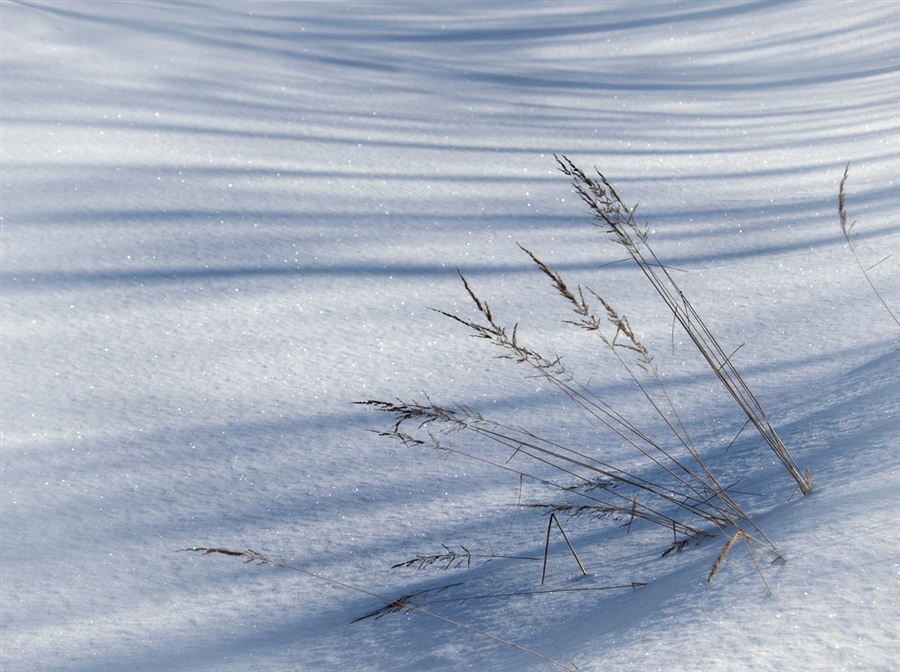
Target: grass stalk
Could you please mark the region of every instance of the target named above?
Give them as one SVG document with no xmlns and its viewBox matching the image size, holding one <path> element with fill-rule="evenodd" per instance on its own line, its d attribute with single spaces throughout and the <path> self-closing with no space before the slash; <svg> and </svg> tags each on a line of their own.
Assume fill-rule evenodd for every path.
<svg viewBox="0 0 900 672">
<path fill-rule="evenodd" d="M 900 327 L 900 320 L 890 307 L 872 281 L 868 271 L 887 259 L 889 255 L 867 269 L 862 263 L 858 255 L 856 247 L 856 235 L 852 230 L 857 222 L 848 223 L 845 206 L 845 186 L 849 176 L 850 163 L 848 161 L 839 187 L 838 210 L 841 230 L 848 244 L 849 249 L 855 261 L 859 267 L 870 287 L 896 324 Z"/>
<path fill-rule="evenodd" d="M 375 598 L 400 611 L 419 613 L 528 654 L 568 672 L 575 672 L 576 667 L 563 664 L 528 648 L 424 609 L 418 604 L 411 601 L 414 595 L 401 598 L 395 600 L 360 587 L 288 564 L 270 560 L 261 553 L 251 550 L 237 551 L 221 548 L 199 547 L 178 549 L 179 552 L 200 552 L 205 555 L 216 554 L 244 558 L 244 563 L 254 563 L 258 565 L 267 565 L 297 572 L 315 579 Z M 438 590 L 446 589 L 446 586 Z"/>
<path fill-rule="evenodd" d="M 685 331 L 711 369 L 755 427 L 795 481 L 804 495 L 812 494 L 814 488 L 810 472 L 801 470 L 771 424 L 764 410 L 732 362 L 731 356 L 726 353 L 679 287 L 669 271 L 650 246 L 648 227 L 640 228 L 635 217 L 636 208 L 631 208 L 625 204 L 602 173 L 598 170 L 596 179 L 590 177 L 565 156 L 556 157 L 561 172 L 571 178 L 573 188 L 589 209 L 597 225 L 612 236 L 615 241 L 624 248 Z"/>
</svg>

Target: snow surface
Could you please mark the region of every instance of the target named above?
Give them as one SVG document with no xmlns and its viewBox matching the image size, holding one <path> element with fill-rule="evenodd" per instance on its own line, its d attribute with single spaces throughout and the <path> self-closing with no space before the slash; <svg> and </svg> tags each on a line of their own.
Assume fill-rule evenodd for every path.
<svg viewBox="0 0 900 672">
<path fill-rule="evenodd" d="M 391 598 L 456 582 L 442 597 L 540 589 L 540 562 L 496 560 L 465 569 L 389 569 L 392 564 L 448 546 L 540 557 L 547 518 L 514 504 L 536 498 L 534 487 L 482 464 L 398 446 L 365 430 L 387 428 L 387 418 L 350 404 L 355 400 L 413 398 L 461 404 L 598 451 L 613 444 L 532 379 L 429 307 L 472 315 L 455 266 L 523 338 L 560 352 L 624 413 L 644 414 L 592 341 L 563 324 L 564 308 L 515 243 L 527 245 L 575 283 L 590 284 L 616 301 L 654 352 L 710 462 L 750 493 L 744 503 L 788 560 L 765 568 L 770 596 L 744 550 L 733 549 L 708 592 L 704 584 L 722 537 L 660 560 L 667 536 L 646 525 L 631 532 L 587 520 L 563 522 L 590 575 L 582 578 L 560 538 L 552 542 L 547 587 L 595 587 L 647 582 L 640 590 L 585 591 L 435 604 L 433 612 L 583 670 L 900 670 L 900 373 L 898 329 L 857 268 L 837 225 L 836 198 L 844 165 L 852 161 L 847 204 L 864 264 L 894 254 L 869 273 L 891 307 L 900 313 L 900 118 L 900 8 L 894 2 L 0 2 L 2 31 L 2 573 L 0 577 L 0 667 L 6 672 L 140 670 L 544 670 L 546 661 L 417 613 L 350 622 L 382 606 L 377 599 L 287 570 L 174 551 L 195 545 L 245 549 Z M 759 438 L 747 431 L 727 448 L 743 421 L 627 264 L 603 265 L 621 256 L 594 228 L 552 159 L 555 152 L 601 170 L 650 220 L 653 243 L 727 350 L 742 346 L 734 359 L 800 465 L 811 470 L 818 490 L 804 498 Z"/>
</svg>

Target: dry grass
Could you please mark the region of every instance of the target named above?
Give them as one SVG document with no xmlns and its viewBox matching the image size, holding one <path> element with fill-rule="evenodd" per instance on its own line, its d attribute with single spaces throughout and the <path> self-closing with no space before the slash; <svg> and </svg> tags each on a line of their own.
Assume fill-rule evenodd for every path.
<svg viewBox="0 0 900 672">
<path fill-rule="evenodd" d="M 889 258 L 890 254 L 867 268 L 863 265 L 858 255 L 856 241 L 857 235 L 853 231 L 856 222 L 848 223 L 845 206 L 845 188 L 849 175 L 850 164 L 848 163 L 845 168 L 839 189 L 838 206 L 840 225 L 841 230 L 848 244 L 849 249 L 853 257 L 874 293 L 896 324 L 900 327 L 900 320 L 890 307 L 874 284 L 869 274 L 871 270 Z"/>
<path fill-rule="evenodd" d="M 788 471 L 804 495 L 810 494 L 814 489 L 810 472 L 801 470 L 771 424 L 765 412 L 734 365 L 731 358 L 721 346 L 679 287 L 671 274 L 650 246 L 648 228 L 639 226 L 635 218 L 635 208 L 629 208 L 599 171 L 596 178 L 590 177 L 564 156 L 556 157 L 561 171 L 571 178 L 572 187 L 588 207 L 597 225 L 627 252 L 689 337 L 711 369 Z"/>
<path fill-rule="evenodd" d="M 567 369 L 559 355 L 545 356 L 521 340 L 517 324 L 510 327 L 501 323 L 461 272 L 460 278 L 476 312 L 475 319 L 437 310 L 500 350 L 496 356 L 524 366 L 565 395 L 592 424 L 606 429 L 641 456 L 644 467 L 627 470 L 610 463 L 595 447 L 571 447 L 538 435 L 522 426 L 496 422 L 463 405 L 448 407 L 431 402 L 369 400 L 361 403 L 393 416 L 392 430 L 379 432 L 409 446 L 428 447 L 483 462 L 559 492 L 561 501 L 530 503 L 523 506 L 542 509 L 559 525 L 557 514 L 570 518 L 585 517 L 614 520 L 629 531 L 638 519 L 659 526 L 672 534 L 672 543 L 661 552 L 662 557 L 682 551 L 693 542 L 724 532 L 729 540 L 708 577 L 713 578 L 735 540 L 742 539 L 758 570 L 757 551 L 782 560 L 777 548 L 706 465 L 662 379 L 653 355 L 638 336 L 628 317 L 592 288 L 568 284 L 564 277 L 528 249 L 521 247 L 573 313 L 567 323 L 597 338 L 639 392 L 650 414 L 637 421 L 625 416 Z M 722 383 L 806 495 L 813 491 L 811 475 L 796 464 L 739 372 L 650 246 L 648 230 L 637 225 L 633 208 L 628 208 L 602 174 L 592 179 L 565 157 L 557 157 L 558 164 L 590 211 L 597 225 L 627 252 Z M 651 415 L 664 429 L 662 438 L 649 430 Z M 559 474 L 571 478 L 571 484 L 560 485 Z M 459 441 L 458 436 L 476 441 Z"/>
<path fill-rule="evenodd" d="M 383 607 L 371 613 L 355 619 L 353 623 L 373 617 L 377 618 L 390 613 L 417 613 L 433 618 L 533 656 L 557 668 L 573 672 L 578 669 L 573 665 L 565 665 L 532 650 L 424 609 L 420 597 L 427 596 L 434 601 L 431 597 L 459 584 L 453 584 L 416 592 L 394 599 L 384 596 L 349 583 L 338 580 L 288 564 L 270 560 L 261 553 L 249 549 L 242 551 L 211 547 L 178 548 L 178 552 L 197 552 L 207 555 L 215 554 L 243 558 L 245 563 L 254 563 L 258 565 L 267 565 L 300 573 L 320 581 L 372 597 L 384 603 Z M 476 598 L 458 598 L 463 600 Z"/>
<path fill-rule="evenodd" d="M 628 317 L 592 288 L 573 285 L 531 251 L 520 246 L 574 315 L 566 323 L 598 339 L 637 390 L 645 405 L 639 421 L 625 416 L 567 369 L 559 355 L 545 356 L 520 340 L 517 323 L 510 327 L 501 323 L 461 272 L 459 276 L 476 312 L 473 318 L 437 311 L 497 348 L 498 357 L 523 366 L 563 394 L 592 425 L 604 429 L 640 458 L 640 467 L 618 467 L 596 446 L 571 446 L 540 436 L 521 425 L 496 422 L 465 405 L 439 405 L 426 396 L 426 402 L 367 400 L 359 403 L 392 416 L 391 429 L 377 432 L 410 447 L 424 447 L 474 460 L 517 476 L 521 485 L 528 480 L 558 494 L 558 499 L 516 505 L 548 513 L 541 585 L 545 577 L 553 524 L 557 526 L 582 574 L 587 572 L 560 520 L 584 517 L 615 522 L 628 533 L 636 522 L 649 523 L 671 536 L 660 557 L 676 554 L 705 538 L 722 535 L 727 539 L 709 570 L 706 581 L 707 591 L 735 544 L 742 542 L 768 591 L 769 587 L 758 561 L 759 553 L 775 561 L 784 557 L 735 498 L 734 486 L 724 486 L 706 463 L 686 427 L 658 369 L 652 353 L 641 340 Z M 732 360 L 704 323 L 651 246 L 647 227 L 636 224 L 635 209 L 627 206 L 600 171 L 592 178 L 564 156 L 556 158 L 560 170 L 571 179 L 572 187 L 587 206 L 595 224 L 628 254 L 736 403 L 782 463 L 805 496 L 814 490 L 811 473 L 798 467 Z M 191 547 L 179 551 L 226 556 L 291 571 L 374 598 L 382 604 L 352 622 L 398 613 L 422 614 L 528 654 L 562 670 L 578 670 L 569 657 L 566 665 L 525 647 L 427 610 L 431 605 L 589 591 L 634 590 L 647 584 L 636 581 L 620 585 L 525 590 L 457 596 L 452 590 L 464 584 L 455 582 L 391 598 L 305 569 L 275 561 L 252 549 L 238 551 L 215 547 Z M 419 555 L 396 564 L 392 568 L 470 568 L 475 561 L 540 561 L 538 557 L 472 551 L 460 544 L 459 550 L 443 545 L 443 552 Z M 849 163 L 840 184 L 838 207 L 841 230 L 855 260 L 873 291 L 898 326 L 899 320 L 872 281 L 869 272 L 883 260 L 866 268 L 858 256 L 854 223 L 848 223 L 845 206 Z"/>
<path fill-rule="evenodd" d="M 541 559 L 536 557 L 503 555 L 492 552 L 480 553 L 470 551 L 462 544 L 459 551 L 442 544 L 444 552 L 430 555 L 419 555 L 411 559 L 392 565 L 391 569 L 402 568 L 414 568 L 421 569 L 433 566 L 442 566 L 445 570 L 454 567 L 462 567 L 471 568 L 473 560 L 479 559 L 484 560 L 493 560 L 500 559 L 536 561 Z"/>
<path fill-rule="evenodd" d="M 732 546 L 739 540 L 743 539 L 744 535 L 742 531 L 738 531 L 732 536 L 721 550 L 712 566 L 707 579 L 707 589 L 715 576 L 718 572 Z"/>
<path fill-rule="evenodd" d="M 378 433 L 392 437 L 405 445 L 426 447 L 471 458 L 557 490 L 571 501 L 525 504 L 525 508 L 543 508 L 559 526 L 557 515 L 615 520 L 629 529 L 636 519 L 646 521 L 672 532 L 673 540 L 661 556 L 683 550 L 689 543 L 731 528 L 749 542 L 747 546 L 780 557 L 776 548 L 706 466 L 668 394 L 650 352 L 637 337 L 628 319 L 590 288 L 570 288 L 561 275 L 523 248 L 571 307 L 577 317 L 569 323 L 598 336 L 642 394 L 650 409 L 664 424 L 672 445 L 663 445 L 581 383 L 565 368 L 560 357 L 546 357 L 522 342 L 515 326 L 510 329 L 497 322 L 487 302 L 478 297 L 468 280 L 461 275 L 463 285 L 482 320 L 476 320 L 438 311 L 469 329 L 475 337 L 486 340 L 501 349 L 498 357 L 523 365 L 565 394 L 591 421 L 606 428 L 645 458 L 653 476 L 625 470 L 598 458 L 595 451 L 573 448 L 541 437 L 527 429 L 490 420 L 467 406 L 443 407 L 431 402 L 369 400 L 361 403 L 393 416 L 393 429 Z M 471 449 L 460 448 L 451 436 L 459 434 L 483 440 Z M 572 478 L 575 483 L 561 486 L 556 477 L 541 476 L 548 468 Z M 485 441 L 506 450 L 506 455 L 485 450 Z M 603 310 L 598 316 L 586 296 L 594 298 Z"/>
<path fill-rule="evenodd" d="M 555 499 L 516 505 L 544 511 L 549 516 L 544 552 L 545 572 L 553 523 L 557 525 L 582 573 L 587 573 L 559 519 L 584 517 L 615 522 L 628 533 L 638 521 L 660 528 L 669 540 L 660 555 L 666 557 L 704 539 L 722 534 L 727 540 L 707 573 L 707 590 L 735 544 L 741 541 L 765 584 L 757 555 L 783 559 L 776 547 L 737 501 L 733 486 L 724 486 L 708 466 L 683 422 L 650 350 L 644 345 L 628 317 L 592 288 L 572 285 L 533 252 L 520 246 L 573 314 L 566 323 L 597 339 L 646 404 L 638 420 L 627 417 L 567 369 L 559 355 L 546 356 L 520 339 L 517 323 L 510 327 L 500 322 L 461 272 L 460 280 L 475 309 L 474 318 L 437 311 L 496 348 L 497 357 L 525 366 L 530 375 L 542 378 L 579 409 L 591 425 L 602 428 L 639 458 L 640 466 L 623 468 L 597 446 L 570 446 L 536 434 L 522 425 L 496 422 L 465 405 L 439 405 L 426 396 L 424 402 L 368 400 L 356 402 L 392 416 L 391 429 L 376 432 L 411 447 L 424 447 L 474 460 L 517 476 L 521 485 L 529 480 L 558 495 Z M 804 495 L 813 492 L 812 476 L 795 462 L 730 357 L 714 337 L 650 245 L 648 228 L 637 225 L 634 208 L 628 208 L 600 171 L 592 178 L 564 156 L 555 159 L 588 209 L 596 225 L 627 253 L 742 411 L 781 462 Z M 179 550 L 237 557 L 246 562 L 280 567 L 378 599 L 383 605 L 356 620 L 381 617 L 393 613 L 421 613 L 527 653 L 561 669 L 575 669 L 519 645 L 425 610 L 426 605 L 528 595 L 638 588 L 644 583 L 598 587 L 545 589 L 451 597 L 444 593 L 459 583 L 413 592 L 394 599 L 298 567 L 272 561 L 257 551 L 195 546 Z M 442 552 L 420 555 L 393 566 L 397 568 L 470 567 L 475 560 L 536 561 L 535 557 L 472 552 L 461 544 L 458 550 L 444 545 Z M 840 226 L 855 259 L 875 293 L 896 322 L 900 323 L 872 282 L 856 251 L 853 223 L 848 224 L 845 209 L 845 186 L 849 173 L 849 164 L 839 187 Z"/>
</svg>

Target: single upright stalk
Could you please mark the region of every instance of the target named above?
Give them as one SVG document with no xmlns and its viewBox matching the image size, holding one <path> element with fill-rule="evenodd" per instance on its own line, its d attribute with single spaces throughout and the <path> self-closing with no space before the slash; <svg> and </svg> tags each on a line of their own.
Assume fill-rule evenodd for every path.
<svg viewBox="0 0 900 672">
<path fill-rule="evenodd" d="M 871 268 L 879 264 L 887 258 L 883 259 L 872 266 L 868 269 L 864 267 L 857 254 L 855 242 L 855 234 L 852 235 L 852 230 L 856 223 L 854 222 L 848 224 L 845 207 L 845 185 L 849 176 L 849 162 L 846 167 L 840 184 L 838 206 L 841 230 L 848 244 L 850 250 L 856 262 L 874 293 L 893 319 L 896 324 L 900 327 L 900 320 L 884 299 L 881 294 L 872 281 L 868 273 Z"/>
</svg>

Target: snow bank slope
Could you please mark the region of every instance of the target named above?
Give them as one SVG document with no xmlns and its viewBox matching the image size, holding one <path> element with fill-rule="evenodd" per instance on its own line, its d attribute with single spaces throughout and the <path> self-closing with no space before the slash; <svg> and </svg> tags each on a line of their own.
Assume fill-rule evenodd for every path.
<svg viewBox="0 0 900 672">
<path fill-rule="evenodd" d="M 765 570 L 775 595 L 769 597 L 746 556 L 731 555 L 708 594 L 704 578 L 721 545 L 717 540 L 661 560 L 667 540 L 648 528 L 629 535 L 584 521 L 566 525 L 590 575 L 580 579 L 562 545 L 553 545 L 550 586 L 589 587 L 647 581 L 639 591 L 582 592 L 434 605 L 435 612 L 565 662 L 557 646 L 582 669 L 895 669 L 898 658 L 898 331 L 854 265 L 835 221 L 837 187 L 846 161 L 853 161 L 848 202 L 867 264 L 896 253 L 871 273 L 890 305 L 898 306 L 898 34 L 900 15 L 892 3 L 346 3 L 1 2 L 2 112 L 2 550 L 0 662 L 4 670 L 547 669 L 546 662 L 416 613 L 349 624 L 379 601 L 286 571 L 173 552 L 195 545 L 245 548 L 391 597 L 455 582 L 450 598 L 539 588 L 537 562 L 498 560 L 466 570 L 389 570 L 393 563 L 449 545 L 539 557 L 546 521 L 536 512 L 515 511 L 519 480 L 478 464 L 402 449 L 365 432 L 382 420 L 349 404 L 356 399 L 401 397 L 463 403 L 594 447 L 601 439 L 555 406 L 543 390 L 427 308 L 469 311 L 454 268 L 460 266 L 501 317 L 589 366 L 596 349 L 568 332 L 546 284 L 513 244 L 523 242 L 576 281 L 613 293 L 657 352 L 711 458 L 757 497 L 747 504 L 789 560 Z M 552 162 L 554 152 L 603 169 L 628 201 L 640 199 L 662 258 L 685 271 L 683 286 L 725 346 L 740 346 L 739 366 L 802 466 L 811 468 L 819 491 L 800 500 L 774 461 L 748 432 L 725 452 L 741 422 L 691 357 L 652 297 L 634 287 L 616 252 L 599 238 Z M 601 392 L 619 395 L 621 386 L 601 369 L 589 372 Z"/>
</svg>

